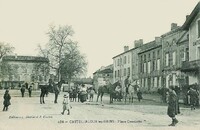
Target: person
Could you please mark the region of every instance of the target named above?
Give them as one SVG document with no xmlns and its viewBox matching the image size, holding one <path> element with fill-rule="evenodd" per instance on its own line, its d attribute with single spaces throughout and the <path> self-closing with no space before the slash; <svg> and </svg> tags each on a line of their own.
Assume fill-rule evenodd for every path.
<svg viewBox="0 0 200 130">
<path fill-rule="evenodd" d="M 173 86 L 173 90 L 176 92 L 177 98 L 177 103 L 175 104 L 177 104 L 176 108 L 177 110 L 177 114 L 180 114 L 180 108 L 179 104 L 180 94 L 181 90 L 179 86 L 175 86 L 174 88 Z"/>
<path fill-rule="evenodd" d="M 26 81 L 25 85 L 25 88 L 28 89 L 28 83 Z"/>
<path fill-rule="evenodd" d="M 137 94 L 138 99 L 139 103 L 141 99 L 143 99 L 141 90 L 139 88 Z"/>
<path fill-rule="evenodd" d="M 30 85 L 28 89 L 29 95 L 29 97 L 31 97 L 32 91 L 32 85 L 34 84 Z"/>
<path fill-rule="evenodd" d="M 117 85 L 115 89 L 117 97 L 118 95 L 119 97 L 121 90 L 121 86 L 119 85 Z"/>
<path fill-rule="evenodd" d="M 11 105 L 10 101 L 11 97 L 9 93 L 9 92 L 8 88 L 5 92 L 4 97 L 3 95 L 4 100 L 3 104 L 4 106 L 3 111 L 7 111 L 8 110 L 8 106 Z"/>
<path fill-rule="evenodd" d="M 25 85 L 22 85 L 21 90 L 20 88 L 21 92 L 22 97 L 24 97 L 25 89 Z"/>
<path fill-rule="evenodd" d="M 168 126 L 175 126 L 178 122 L 178 121 L 175 116 L 176 116 L 177 111 L 176 113 L 177 108 L 176 110 L 177 97 L 176 93 L 173 89 L 173 86 L 170 86 L 168 90 L 168 97 L 167 98 L 168 108 L 167 112 L 168 116 L 172 119 L 172 123 Z"/>
<path fill-rule="evenodd" d="M 129 75 L 128 75 L 124 82 L 125 87 L 126 91 L 127 95 L 128 93 L 128 88 L 130 83 L 129 79 Z"/>
<path fill-rule="evenodd" d="M 57 103 L 58 96 L 60 91 L 58 85 L 59 84 L 54 84 L 54 88 L 55 98 L 54 103 Z"/>
<path fill-rule="evenodd" d="M 198 95 L 197 91 L 195 91 L 191 86 L 189 92 L 188 90 L 188 94 L 190 97 L 190 102 L 191 110 L 195 110 L 196 102 L 198 99 Z"/>
<path fill-rule="evenodd" d="M 68 113 L 66 114 L 69 115 L 70 115 L 70 109 L 72 108 L 70 104 L 69 95 L 70 94 L 66 94 L 64 95 L 63 104 L 63 112 L 60 113 L 62 114 L 63 116 L 66 109 Z"/>
</svg>

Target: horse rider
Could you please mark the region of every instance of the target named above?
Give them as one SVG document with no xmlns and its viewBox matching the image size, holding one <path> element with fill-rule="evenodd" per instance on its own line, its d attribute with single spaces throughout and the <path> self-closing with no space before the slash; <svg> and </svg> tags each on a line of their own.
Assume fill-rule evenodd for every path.
<svg viewBox="0 0 200 130">
<path fill-rule="evenodd" d="M 126 91 L 127 94 L 128 92 L 128 88 L 130 83 L 129 76 L 130 75 L 128 75 L 124 82 L 125 87 Z"/>
</svg>

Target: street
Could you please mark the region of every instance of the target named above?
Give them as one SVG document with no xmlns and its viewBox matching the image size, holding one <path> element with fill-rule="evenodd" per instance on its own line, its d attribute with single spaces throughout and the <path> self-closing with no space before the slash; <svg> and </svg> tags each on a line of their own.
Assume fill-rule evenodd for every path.
<svg viewBox="0 0 200 130">
<path fill-rule="evenodd" d="M 67 112 L 63 115 L 61 115 L 62 107 L 62 101 L 64 93 L 60 93 L 57 104 L 53 104 L 54 98 L 54 94 L 50 93 L 45 99 L 45 104 L 39 104 L 39 92 L 38 92 L 30 98 L 27 95 L 23 98 L 19 96 L 10 92 L 12 97 L 11 100 L 11 104 L 8 111 L 6 112 L 1 111 L 0 114 L 0 130 L 13 129 L 26 129 L 33 130 L 42 129 L 42 130 L 46 129 L 50 130 L 51 129 L 55 130 L 56 129 L 82 129 L 134 129 L 132 128 L 143 129 L 147 128 L 150 129 L 159 129 L 161 128 L 166 129 L 173 128 L 167 125 L 171 123 L 171 119 L 166 115 L 167 108 L 166 104 L 161 104 L 155 103 L 151 101 L 145 101 L 139 102 L 135 99 L 133 104 L 129 103 L 126 105 L 122 102 L 114 102 L 111 106 L 108 102 L 108 97 L 104 97 L 103 105 L 99 102 L 100 103 L 96 103 L 96 95 L 94 98 L 95 102 L 87 102 L 83 103 L 77 102 L 71 102 L 72 109 L 71 110 L 71 114 L 67 116 Z M 195 111 L 191 111 L 189 107 L 181 107 L 181 114 L 176 117 L 179 121 L 176 127 L 177 129 L 189 127 L 198 128 L 200 120 L 200 109 L 196 109 Z M 4 90 L 1 90 L 1 97 Z M 3 100 L 1 100 L 0 104 L 3 104 Z M 0 106 L 3 108 L 3 105 Z"/>
</svg>

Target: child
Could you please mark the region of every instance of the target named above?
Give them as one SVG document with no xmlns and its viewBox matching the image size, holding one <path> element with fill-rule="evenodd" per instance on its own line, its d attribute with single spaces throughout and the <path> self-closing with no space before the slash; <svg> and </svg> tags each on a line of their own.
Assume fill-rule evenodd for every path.
<svg viewBox="0 0 200 130">
<path fill-rule="evenodd" d="M 72 108 L 70 105 L 69 95 L 68 94 L 66 95 L 65 93 L 63 101 L 63 112 L 60 113 L 62 114 L 63 116 L 66 109 L 68 111 L 68 115 L 70 115 L 70 108 Z"/>
<path fill-rule="evenodd" d="M 141 93 L 140 88 L 137 93 L 138 101 L 141 102 L 139 101 L 143 98 L 142 95 L 142 91 Z"/>
<path fill-rule="evenodd" d="M 7 111 L 8 110 L 8 106 L 11 105 L 10 101 L 11 97 L 9 93 L 9 90 L 6 90 L 4 96 L 4 103 L 3 101 L 4 106 L 3 111 Z"/>
</svg>

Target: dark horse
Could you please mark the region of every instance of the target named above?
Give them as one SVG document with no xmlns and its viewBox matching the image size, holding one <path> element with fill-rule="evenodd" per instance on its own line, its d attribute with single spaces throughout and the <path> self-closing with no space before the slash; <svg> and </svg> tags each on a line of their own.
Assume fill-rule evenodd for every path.
<svg viewBox="0 0 200 130">
<path fill-rule="evenodd" d="M 104 94 L 105 93 L 109 93 L 110 95 L 110 103 L 113 103 L 113 99 L 121 99 L 122 95 L 121 97 L 121 94 L 116 92 L 115 89 L 118 85 L 121 86 L 119 81 L 118 81 L 113 84 L 105 85 L 101 87 L 99 87 L 98 92 L 97 99 L 97 103 L 98 101 L 99 96 L 101 96 L 101 101 L 102 103 L 102 98 Z"/>
<path fill-rule="evenodd" d="M 40 104 L 45 104 L 44 99 L 45 96 L 48 92 L 48 85 L 39 85 L 40 89 L 41 89 L 40 100 Z"/>
</svg>

